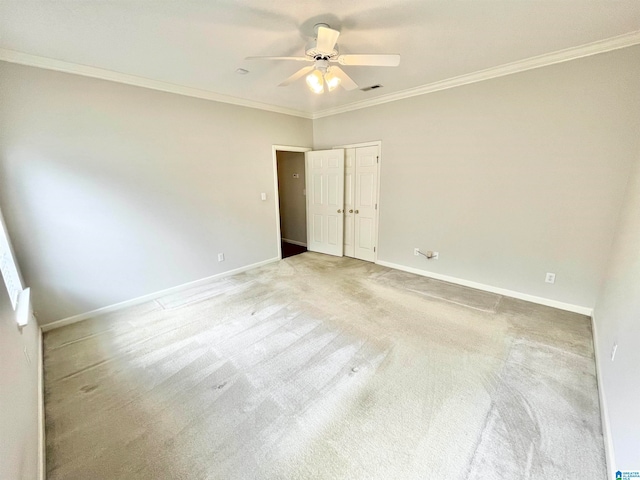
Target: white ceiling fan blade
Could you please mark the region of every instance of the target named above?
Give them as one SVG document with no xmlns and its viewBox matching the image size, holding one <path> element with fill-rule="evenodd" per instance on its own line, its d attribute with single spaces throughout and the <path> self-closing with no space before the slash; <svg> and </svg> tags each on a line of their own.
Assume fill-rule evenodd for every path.
<svg viewBox="0 0 640 480">
<path fill-rule="evenodd" d="M 278 85 L 281 86 L 287 86 L 300 78 L 313 70 L 316 67 L 313 65 L 305 67 L 304 67 L 292 75 L 280 84 Z"/>
<path fill-rule="evenodd" d="M 330 70 L 335 76 L 339 78 L 341 82 L 341 86 L 346 90 L 353 90 L 358 88 L 358 86 L 340 67 L 336 66 L 332 66 Z"/>
<path fill-rule="evenodd" d="M 330 28 L 324 27 L 318 27 L 316 49 L 321 52 L 329 54 L 333 52 L 335 45 L 340 34 L 341 33 Z"/>
<path fill-rule="evenodd" d="M 315 61 L 311 58 L 307 57 L 299 57 L 279 56 L 253 56 L 249 57 L 245 57 L 245 60 L 284 60 L 301 61 L 305 61 L 310 62 Z"/>
<path fill-rule="evenodd" d="M 365 66 L 398 66 L 400 62 L 400 55 L 394 54 L 347 54 L 338 56 L 337 61 L 342 65 Z"/>
</svg>

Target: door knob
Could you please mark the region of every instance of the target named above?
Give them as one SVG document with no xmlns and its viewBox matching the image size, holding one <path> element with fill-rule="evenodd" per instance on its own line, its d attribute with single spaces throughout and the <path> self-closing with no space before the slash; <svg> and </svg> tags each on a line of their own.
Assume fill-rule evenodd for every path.
<svg viewBox="0 0 640 480">
<path fill-rule="evenodd" d="M 342 213 L 342 211 L 343 210 L 339 209 L 338 208 L 337 213 Z"/>
<path fill-rule="evenodd" d="M 351 209 L 350 208 L 349 213 L 353 213 L 353 209 Z"/>
<path fill-rule="evenodd" d="M 359 212 L 360 211 L 356 209 L 355 212 L 355 214 L 358 214 Z"/>
</svg>

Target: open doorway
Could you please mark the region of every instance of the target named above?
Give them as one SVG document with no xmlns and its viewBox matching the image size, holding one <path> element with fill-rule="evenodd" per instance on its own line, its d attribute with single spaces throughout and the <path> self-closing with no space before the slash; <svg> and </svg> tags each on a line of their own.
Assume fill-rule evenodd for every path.
<svg viewBox="0 0 640 480">
<path fill-rule="evenodd" d="M 282 258 L 290 257 L 307 251 L 306 189 L 305 182 L 305 154 L 301 151 L 292 151 L 276 149 L 275 154 L 279 207 L 280 231 L 280 242 Z"/>
</svg>

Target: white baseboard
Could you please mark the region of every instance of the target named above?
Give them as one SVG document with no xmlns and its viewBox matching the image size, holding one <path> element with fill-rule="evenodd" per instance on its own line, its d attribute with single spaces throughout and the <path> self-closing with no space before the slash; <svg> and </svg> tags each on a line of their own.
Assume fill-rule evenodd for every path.
<svg viewBox="0 0 640 480">
<path fill-rule="evenodd" d="M 307 243 L 289 239 L 283 238 L 282 237 L 282 241 L 288 243 L 300 246 L 307 247 Z"/>
<path fill-rule="evenodd" d="M 87 312 L 69 317 L 42 325 L 42 331 L 45 332 L 68 325 L 100 315 L 113 312 L 153 300 L 166 295 L 176 293 L 194 287 L 202 285 L 212 280 L 222 278 L 263 266 L 280 260 L 279 256 L 270 259 L 241 267 L 170 288 L 108 306 L 103 307 Z"/>
<path fill-rule="evenodd" d="M 389 262 L 377 260 L 376 263 L 383 266 L 439 280 L 501 295 L 555 308 L 588 316 L 592 315 L 593 310 L 592 308 L 560 302 L 555 300 L 548 299 L 489 285 L 479 283 L 415 268 Z"/>
<path fill-rule="evenodd" d="M 610 480 L 615 480 L 615 454 L 611 435 L 608 411 L 601 370 L 601 359 L 598 353 L 598 341 L 597 330 L 594 311 L 592 315 L 592 331 L 597 383 L 598 388 L 602 427 L 604 442 L 607 471 L 607 478 Z"/>
<path fill-rule="evenodd" d="M 45 416 L 44 393 L 44 368 L 43 364 L 44 360 L 43 351 L 43 333 L 41 328 L 38 328 L 39 333 L 38 346 L 38 429 L 39 441 L 38 439 L 39 463 L 38 469 L 39 471 L 39 480 L 46 480 L 46 447 Z"/>
</svg>

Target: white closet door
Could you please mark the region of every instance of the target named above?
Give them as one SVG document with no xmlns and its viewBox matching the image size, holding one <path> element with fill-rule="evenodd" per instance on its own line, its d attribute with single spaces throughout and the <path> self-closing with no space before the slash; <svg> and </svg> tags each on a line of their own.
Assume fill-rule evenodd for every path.
<svg viewBox="0 0 640 480">
<path fill-rule="evenodd" d="M 345 168 L 344 191 L 344 256 L 355 257 L 355 221 L 354 217 L 355 203 L 355 152 L 356 148 L 345 149 Z"/>
<path fill-rule="evenodd" d="M 378 162 L 378 146 L 373 146 L 356 148 L 355 157 L 355 202 L 354 215 L 355 219 L 354 234 L 354 248 L 355 258 L 370 261 L 375 261 L 375 244 L 377 236 L 376 214 Z"/>
<path fill-rule="evenodd" d="M 307 250 L 338 256 L 343 256 L 343 238 L 344 166 L 344 149 L 334 149 L 322 151 L 306 152 L 307 212 Z"/>
</svg>

